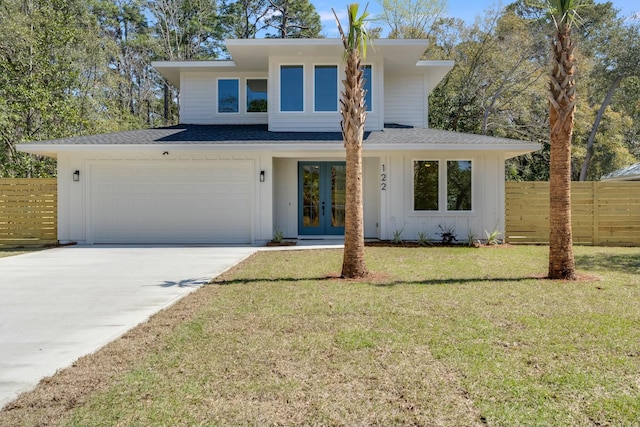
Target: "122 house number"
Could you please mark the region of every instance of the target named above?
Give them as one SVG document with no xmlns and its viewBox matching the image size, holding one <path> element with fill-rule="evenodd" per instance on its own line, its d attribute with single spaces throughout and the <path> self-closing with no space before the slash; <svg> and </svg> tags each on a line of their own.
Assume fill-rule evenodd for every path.
<svg viewBox="0 0 640 427">
<path fill-rule="evenodd" d="M 381 191 L 386 191 L 387 187 L 387 175 L 385 166 L 383 163 L 382 167 L 381 180 Z"/>
</svg>

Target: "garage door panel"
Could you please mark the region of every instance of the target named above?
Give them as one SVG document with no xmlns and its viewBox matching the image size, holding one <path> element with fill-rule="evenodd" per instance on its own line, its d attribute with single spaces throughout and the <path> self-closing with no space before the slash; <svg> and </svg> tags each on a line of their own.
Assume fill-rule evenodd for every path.
<svg viewBox="0 0 640 427">
<path fill-rule="evenodd" d="M 253 163 L 249 161 L 213 161 L 197 164 L 186 162 L 163 162 L 138 164 L 99 164 L 92 167 L 90 198 L 92 209 L 90 216 L 90 231 L 95 243 L 250 243 L 252 237 L 251 228 L 253 213 Z"/>
</svg>

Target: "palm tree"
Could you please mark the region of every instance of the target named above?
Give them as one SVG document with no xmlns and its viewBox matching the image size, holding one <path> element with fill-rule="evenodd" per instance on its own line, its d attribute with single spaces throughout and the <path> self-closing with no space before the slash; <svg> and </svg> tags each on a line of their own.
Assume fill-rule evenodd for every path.
<svg viewBox="0 0 640 427">
<path fill-rule="evenodd" d="M 363 72 L 360 59 L 366 57 L 366 48 L 369 38 L 365 25 L 365 20 L 368 15 L 366 9 L 360 17 L 357 16 L 359 5 L 355 3 L 348 5 L 349 32 L 346 36 L 334 10 L 339 32 L 344 45 L 345 77 L 343 81 L 344 89 L 341 93 L 341 112 L 342 118 L 341 125 L 346 154 L 346 177 L 345 240 L 342 273 L 343 278 L 363 278 L 367 273 L 364 256 L 364 230 L 362 168 L 362 150 L 366 112 Z"/>
<path fill-rule="evenodd" d="M 574 116 L 576 101 L 575 74 L 576 62 L 571 32 L 577 16 L 576 10 L 581 4 L 582 0 L 550 0 L 548 4 L 554 21 L 555 27 L 552 37 L 552 49 L 549 90 L 550 112 L 550 227 L 549 278 L 572 280 L 576 279 L 571 226 L 571 143 L 574 126 Z"/>
</svg>

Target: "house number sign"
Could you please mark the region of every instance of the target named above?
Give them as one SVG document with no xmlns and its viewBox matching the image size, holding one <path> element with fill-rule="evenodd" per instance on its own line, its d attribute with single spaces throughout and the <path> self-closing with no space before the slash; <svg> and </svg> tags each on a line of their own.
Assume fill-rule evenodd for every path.
<svg viewBox="0 0 640 427">
<path fill-rule="evenodd" d="M 387 176 L 386 169 L 384 164 L 381 165 L 382 170 L 381 175 L 381 191 L 386 191 L 387 187 Z"/>
</svg>

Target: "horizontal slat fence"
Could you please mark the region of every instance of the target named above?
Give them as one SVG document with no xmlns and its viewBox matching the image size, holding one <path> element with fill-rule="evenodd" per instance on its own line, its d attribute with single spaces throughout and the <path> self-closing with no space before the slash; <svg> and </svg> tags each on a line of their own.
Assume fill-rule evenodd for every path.
<svg viewBox="0 0 640 427">
<path fill-rule="evenodd" d="M 603 182 L 572 182 L 572 223 L 574 244 L 640 246 L 640 182 L 626 181 L 607 181 Z M 549 243 L 549 182 L 507 182 L 506 187 L 506 241 L 512 243 Z"/>
<path fill-rule="evenodd" d="M 56 178 L 36 179 L 19 179 L 0 179 L 0 247 L 36 246 L 57 243 L 57 182 Z"/>
</svg>

